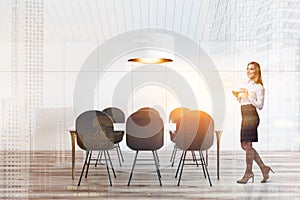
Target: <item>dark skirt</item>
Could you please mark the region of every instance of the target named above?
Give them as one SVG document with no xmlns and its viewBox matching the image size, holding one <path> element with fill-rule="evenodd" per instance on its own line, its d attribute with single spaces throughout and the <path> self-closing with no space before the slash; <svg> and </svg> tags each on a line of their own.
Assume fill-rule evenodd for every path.
<svg viewBox="0 0 300 200">
<path fill-rule="evenodd" d="M 258 140 L 258 136 L 257 129 L 260 120 L 257 112 L 255 107 L 252 105 L 242 105 L 241 107 L 242 119 L 242 123 L 241 127 L 240 138 L 241 142 L 257 142 Z"/>
</svg>

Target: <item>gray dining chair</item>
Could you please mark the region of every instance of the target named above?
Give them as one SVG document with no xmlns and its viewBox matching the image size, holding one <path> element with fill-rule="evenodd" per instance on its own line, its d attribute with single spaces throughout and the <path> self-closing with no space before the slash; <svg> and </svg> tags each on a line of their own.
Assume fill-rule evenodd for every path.
<svg viewBox="0 0 300 200">
<path fill-rule="evenodd" d="M 120 109 L 116 107 L 108 107 L 101 111 L 103 112 L 110 116 L 112 118 L 114 123 L 125 123 L 125 116 L 124 112 Z M 117 130 L 113 132 L 114 134 L 114 144 L 116 144 L 115 148 L 117 153 L 119 164 L 121 166 L 122 166 L 122 162 L 124 162 L 124 157 L 120 147 L 120 142 L 122 142 L 124 134 L 124 131 L 122 130 Z M 102 152 L 99 152 L 98 157 L 96 164 L 97 166 L 97 162 L 101 160 L 101 158 Z"/>
<path fill-rule="evenodd" d="M 161 179 L 161 174 L 159 168 L 159 160 L 157 152 L 163 145 L 164 141 L 163 132 L 164 134 L 164 128 L 163 121 L 157 113 L 150 110 L 139 110 L 129 116 L 126 122 L 126 143 L 128 147 L 136 152 L 128 182 L 128 187 L 131 181 L 139 152 L 147 151 L 151 151 L 152 153 L 160 186 L 162 186 Z"/>
<path fill-rule="evenodd" d="M 81 173 L 78 184 L 79 187 L 80 185 L 85 168 L 86 170 L 85 178 L 87 178 L 90 163 L 92 159 L 92 151 L 102 151 L 104 154 L 106 167 L 110 186 L 112 185 L 108 162 L 109 162 L 114 176 L 116 179 L 116 176 L 110 156 L 108 150 L 115 148 L 114 139 L 113 126 L 113 122 L 112 118 L 105 113 L 100 111 L 95 110 L 91 110 L 83 113 L 78 116 L 76 120 L 76 125 L 77 143 L 80 148 L 86 151 L 86 155 Z"/>
</svg>

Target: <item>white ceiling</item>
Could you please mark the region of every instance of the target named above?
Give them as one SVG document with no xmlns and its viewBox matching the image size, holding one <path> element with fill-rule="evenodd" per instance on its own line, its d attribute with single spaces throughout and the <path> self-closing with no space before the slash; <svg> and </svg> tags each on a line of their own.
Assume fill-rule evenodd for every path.
<svg viewBox="0 0 300 200">
<path fill-rule="evenodd" d="M 211 3 L 207 0 L 200 1 L 196 0 L 83 0 L 44 0 L 44 29 L 45 41 L 59 41 L 63 40 L 72 41 L 85 40 L 102 42 L 121 33 L 133 30 L 149 28 L 155 28 L 165 30 L 172 30 L 187 36 L 196 41 L 204 40 L 207 32 L 209 15 L 208 10 Z M 12 0 L 0 0 L 0 41 L 9 41 L 11 37 L 11 8 Z"/>
</svg>

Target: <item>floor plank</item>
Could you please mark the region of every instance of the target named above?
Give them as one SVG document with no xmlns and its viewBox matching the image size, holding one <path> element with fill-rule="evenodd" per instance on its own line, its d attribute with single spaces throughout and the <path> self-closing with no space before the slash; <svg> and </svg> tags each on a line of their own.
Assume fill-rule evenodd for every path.
<svg viewBox="0 0 300 200">
<path fill-rule="evenodd" d="M 226 151 L 221 153 L 220 168 L 220 180 L 216 180 L 216 152 L 213 151 L 209 152 L 208 168 L 212 181 L 213 187 L 209 186 L 208 180 L 204 178 L 202 168 L 194 165 L 189 165 L 184 168 L 181 185 L 177 187 L 177 181 L 174 177 L 177 167 L 177 160 L 172 168 L 169 161 L 171 152 L 164 150 L 158 152 L 160 160 L 160 166 L 162 177 L 162 187 L 160 187 L 155 170 L 154 162 L 151 160 L 146 162 L 138 161 L 138 164 L 144 163 L 146 165 L 136 165 L 131 184 L 128 188 L 127 183 L 134 156 L 134 152 L 130 151 L 123 151 L 125 160 L 121 168 L 119 165 L 115 151 L 110 152 L 116 172 L 117 178 L 113 180 L 113 186 L 109 186 L 105 165 L 91 166 L 89 171 L 88 178 L 83 178 L 81 186 L 77 186 L 85 153 L 81 151 L 76 151 L 76 176 L 74 181 L 71 177 L 71 151 L 56 151 L 9 152 L 5 151 L 0 152 L 1 156 L 0 169 L 2 175 L 0 179 L 0 195 L 1 199 L 100 199 L 262 199 L 300 199 L 300 152 L 261 152 L 262 159 L 275 171 L 275 174 L 270 174 L 270 180 L 264 184 L 260 183 L 262 176 L 257 165 L 254 165 L 255 182 L 243 185 L 235 183 L 243 174 L 245 165 L 244 160 L 244 155 L 242 151 L 232 152 Z M 151 154 L 142 151 L 138 158 L 151 158 Z M 177 155 L 178 160 L 181 155 Z"/>
</svg>

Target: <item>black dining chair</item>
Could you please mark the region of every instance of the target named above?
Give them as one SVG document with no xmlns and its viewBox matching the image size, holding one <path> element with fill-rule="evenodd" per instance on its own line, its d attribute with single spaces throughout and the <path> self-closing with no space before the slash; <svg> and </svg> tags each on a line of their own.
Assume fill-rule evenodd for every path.
<svg viewBox="0 0 300 200">
<path fill-rule="evenodd" d="M 208 114 L 202 111 L 194 110 L 196 111 L 191 111 L 186 113 L 182 115 L 176 126 L 177 133 L 174 139 L 177 148 L 183 150 L 176 173 L 176 179 L 179 172 L 179 177 L 177 185 L 180 185 L 181 178 L 183 170 L 185 164 L 187 151 L 191 151 L 192 153 L 198 151 L 200 152 L 200 159 L 201 163 L 204 173 L 205 178 L 208 177 L 209 183 L 211 187 L 212 185 L 211 180 L 208 171 L 202 151 L 208 150 L 212 146 L 214 139 L 214 121 L 212 117 Z"/>
<path fill-rule="evenodd" d="M 102 112 L 106 113 L 108 115 L 112 118 L 114 123 L 125 123 L 125 116 L 124 112 L 120 109 L 116 107 L 109 107 L 105 109 Z M 121 165 L 121 161 L 124 162 L 124 158 L 119 144 L 123 139 L 124 133 L 124 131 L 117 130 L 115 131 L 114 132 L 114 144 L 116 144 L 116 150 L 119 162 L 120 167 Z M 102 152 L 99 152 L 98 156 L 98 160 L 100 160 L 100 156 Z"/>
<path fill-rule="evenodd" d="M 184 107 L 179 107 L 172 110 L 169 115 L 169 123 L 173 123 L 177 124 L 178 120 L 182 118 L 181 117 L 184 113 L 192 111 L 188 108 Z M 174 139 L 176 136 L 177 130 L 171 130 L 169 131 L 170 139 L 173 143 L 174 142 L 174 145 L 170 160 L 171 163 L 172 161 L 172 167 L 174 166 L 174 162 L 176 157 L 177 150 L 176 143 L 175 145 Z"/>
<path fill-rule="evenodd" d="M 83 113 L 78 116 L 76 120 L 76 125 L 77 143 L 80 148 L 86 151 L 86 155 L 85 159 L 78 184 L 79 187 L 80 185 L 85 168 L 87 166 L 85 177 L 87 177 L 90 163 L 92 159 L 92 151 L 102 151 L 104 154 L 106 167 L 110 185 L 111 187 L 112 183 L 108 164 L 108 160 L 115 178 L 116 176 L 110 156 L 108 151 L 115 147 L 114 141 L 113 124 L 113 119 L 103 112 L 95 110 L 91 110 Z"/>
<path fill-rule="evenodd" d="M 164 141 L 163 132 L 164 134 L 164 127 L 163 122 L 160 116 L 156 113 L 150 110 L 139 110 L 129 116 L 126 122 L 126 142 L 128 147 L 136 152 L 128 182 L 129 187 L 133 174 L 133 173 L 137 160 L 138 153 L 141 151 L 151 151 L 153 156 L 155 167 L 156 165 L 156 171 L 158 178 L 160 186 L 162 186 L 161 179 L 161 174 L 159 168 L 159 160 L 157 152 L 163 145 Z"/>
</svg>

